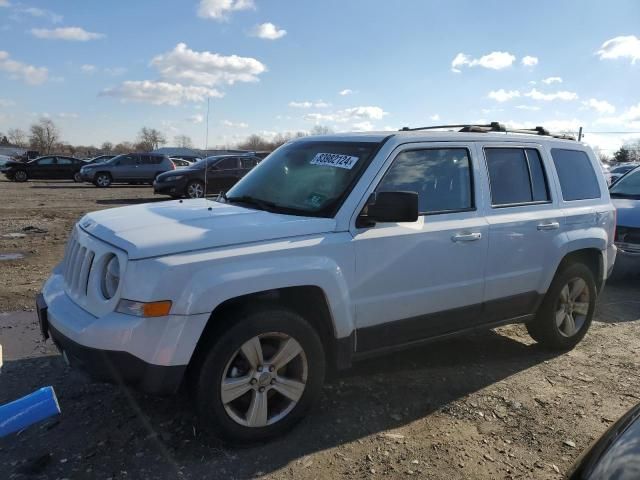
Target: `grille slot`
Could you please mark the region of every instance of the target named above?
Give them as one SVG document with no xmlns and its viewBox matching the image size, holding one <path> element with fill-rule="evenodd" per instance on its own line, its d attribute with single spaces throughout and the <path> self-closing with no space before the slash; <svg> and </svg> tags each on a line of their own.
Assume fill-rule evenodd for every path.
<svg viewBox="0 0 640 480">
<path fill-rule="evenodd" d="M 86 296 L 89 275 L 93 262 L 95 256 L 95 252 L 80 244 L 75 233 L 69 241 L 66 252 L 64 270 L 64 280 L 66 293 L 77 298 Z"/>
</svg>

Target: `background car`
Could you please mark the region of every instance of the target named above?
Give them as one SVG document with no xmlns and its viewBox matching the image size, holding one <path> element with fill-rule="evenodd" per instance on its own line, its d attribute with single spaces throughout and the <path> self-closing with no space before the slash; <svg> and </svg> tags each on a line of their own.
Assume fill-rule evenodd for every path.
<svg viewBox="0 0 640 480">
<path fill-rule="evenodd" d="M 97 163 L 89 165 L 85 165 L 80 171 L 82 180 L 93 183 L 98 187 L 107 188 L 113 183 L 147 183 L 151 184 L 158 175 L 169 170 L 175 170 L 175 166 L 168 156 L 160 154 L 148 153 L 130 153 L 117 156 L 103 163 Z"/>
<path fill-rule="evenodd" d="M 195 163 L 201 160 L 203 158 L 193 155 L 171 155 L 170 159 L 177 159 L 184 160 L 190 163 Z"/>
<path fill-rule="evenodd" d="M 616 167 L 611 167 L 609 174 L 610 184 L 613 184 L 628 172 L 639 166 L 639 164 L 633 163 L 626 163 L 624 164 L 614 166 Z"/>
<path fill-rule="evenodd" d="M 7 162 L 3 173 L 10 179 L 19 182 L 24 182 L 30 179 L 69 179 L 78 182 L 82 181 L 79 173 L 83 164 L 81 160 L 71 157 L 53 155 L 49 156 L 44 156 L 25 163 L 17 161 L 11 161 Z"/>
<path fill-rule="evenodd" d="M 0 155 L 0 173 L 3 173 L 7 167 L 7 163 L 13 160 L 9 157 L 5 155 Z"/>
<path fill-rule="evenodd" d="M 640 167 L 638 167 L 623 176 L 610 187 L 610 196 L 617 211 L 617 221 L 615 242 L 618 250 L 614 271 L 614 276 L 623 276 L 631 273 L 640 274 Z"/>
<path fill-rule="evenodd" d="M 102 163 L 103 163 L 115 157 L 117 155 L 102 155 L 86 160 L 85 161 L 85 165 L 91 164 Z"/>
<path fill-rule="evenodd" d="M 194 163 L 184 159 L 176 157 L 170 157 L 170 160 L 173 162 L 177 169 L 180 169 L 185 168 L 190 166 Z"/>
<path fill-rule="evenodd" d="M 202 198 L 205 193 L 205 179 L 207 193 L 216 193 L 225 192 L 259 163 L 260 159 L 252 155 L 221 155 L 206 158 L 190 166 L 174 172 L 170 172 L 159 175 L 154 184 L 154 193 L 168 195 L 177 198 L 185 196 L 189 198 Z"/>
</svg>

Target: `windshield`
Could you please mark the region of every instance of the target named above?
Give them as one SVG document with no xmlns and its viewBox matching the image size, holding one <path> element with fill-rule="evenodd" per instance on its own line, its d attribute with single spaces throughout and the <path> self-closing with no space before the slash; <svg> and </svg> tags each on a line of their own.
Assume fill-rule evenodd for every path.
<svg viewBox="0 0 640 480">
<path fill-rule="evenodd" d="M 634 171 L 626 175 L 613 185 L 610 190 L 610 195 L 613 197 L 632 197 L 640 198 L 640 167 Z"/>
<path fill-rule="evenodd" d="M 340 205 L 366 167 L 380 144 L 368 142 L 337 142 L 311 140 L 291 142 L 281 147 L 260 163 L 227 193 L 227 201 L 248 201 L 252 206 L 268 204 L 275 211 L 305 215 L 332 217 Z"/>
</svg>

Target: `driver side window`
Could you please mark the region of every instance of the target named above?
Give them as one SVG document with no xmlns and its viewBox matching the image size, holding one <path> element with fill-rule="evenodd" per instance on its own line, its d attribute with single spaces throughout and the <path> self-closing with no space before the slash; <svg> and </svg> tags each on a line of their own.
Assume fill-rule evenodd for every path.
<svg viewBox="0 0 640 480">
<path fill-rule="evenodd" d="M 470 210 L 474 208 L 470 155 L 466 148 L 437 148 L 433 149 L 412 150 L 400 152 L 378 186 L 376 192 L 406 191 L 419 193 L 419 211 L 420 215 L 447 213 Z"/>
<path fill-rule="evenodd" d="M 51 165 L 55 164 L 55 157 L 46 157 L 39 160 L 38 161 L 38 165 L 40 166 Z"/>
</svg>

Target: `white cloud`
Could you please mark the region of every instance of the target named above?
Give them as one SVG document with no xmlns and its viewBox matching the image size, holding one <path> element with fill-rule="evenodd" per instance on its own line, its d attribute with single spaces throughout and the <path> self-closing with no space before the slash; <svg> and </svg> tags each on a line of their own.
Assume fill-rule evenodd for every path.
<svg viewBox="0 0 640 480">
<path fill-rule="evenodd" d="M 72 41 L 79 41 L 83 42 L 93 40 L 104 38 L 106 36 L 101 33 L 89 32 L 80 27 L 61 27 L 63 28 L 47 29 L 41 29 L 35 28 L 30 30 L 30 33 L 34 36 L 41 39 L 61 40 Z"/>
<path fill-rule="evenodd" d="M 200 114 L 195 114 L 187 118 L 187 121 L 194 124 L 202 124 L 204 121 L 204 115 Z"/>
<path fill-rule="evenodd" d="M 128 71 L 125 67 L 107 67 L 103 69 L 105 73 L 112 76 L 118 76 L 122 75 Z"/>
<path fill-rule="evenodd" d="M 439 114 L 436 114 L 432 115 L 428 118 L 432 121 L 438 121 L 440 120 L 440 116 Z"/>
<path fill-rule="evenodd" d="M 592 109 L 596 111 L 601 114 L 613 114 L 615 111 L 615 107 L 607 101 L 602 100 L 598 100 L 594 98 L 591 98 L 582 102 L 585 107 Z"/>
<path fill-rule="evenodd" d="M 11 5 L 11 3 L 7 0 L 0 0 L 0 7 L 10 7 Z"/>
<path fill-rule="evenodd" d="M 515 108 L 517 109 L 531 111 L 539 111 L 541 108 L 539 106 L 523 105 L 517 105 Z"/>
<path fill-rule="evenodd" d="M 340 97 L 341 96 L 345 96 L 350 95 L 353 93 L 353 90 L 349 89 L 344 89 L 339 92 Z"/>
<path fill-rule="evenodd" d="M 61 112 L 57 114 L 58 117 L 62 119 L 75 119 L 79 118 L 79 114 L 71 112 Z"/>
<path fill-rule="evenodd" d="M 640 60 L 640 39 L 634 35 L 630 35 L 628 36 L 620 36 L 610 39 L 603 43 L 599 50 L 596 53 L 601 60 L 606 59 L 611 59 L 626 58 L 630 59 L 633 65 L 636 61 Z"/>
<path fill-rule="evenodd" d="M 546 94 L 537 90 L 538 89 L 533 88 L 530 92 L 525 93 L 524 95 L 531 98 L 535 100 L 549 101 L 560 100 L 565 101 L 569 101 L 578 99 L 578 95 L 576 93 L 568 91 L 559 91 L 552 93 L 548 93 Z"/>
<path fill-rule="evenodd" d="M 33 7 L 26 8 L 20 8 L 17 13 L 22 13 L 27 14 L 33 17 L 41 18 L 45 18 L 49 20 L 53 23 L 59 23 L 63 20 L 63 16 L 51 11 L 44 9 Z"/>
<path fill-rule="evenodd" d="M 224 120 L 221 122 L 224 126 L 232 128 L 240 128 L 245 129 L 243 128 L 248 128 L 249 126 L 247 123 L 243 122 L 233 122 L 228 120 Z"/>
<path fill-rule="evenodd" d="M 501 103 L 508 101 L 514 98 L 520 97 L 520 92 L 517 90 L 511 90 L 507 91 L 503 89 L 501 89 L 494 91 L 490 91 L 488 94 L 488 98 L 492 99 Z"/>
<path fill-rule="evenodd" d="M 15 101 L 11 100 L 0 98 L 0 107 L 10 107 L 15 105 Z"/>
<path fill-rule="evenodd" d="M 232 85 L 237 82 L 259 82 L 258 76 L 267 70 L 265 65 L 252 57 L 242 57 L 235 55 L 225 56 L 207 51 L 200 52 L 189 49 L 185 43 L 180 43 L 171 51 L 157 56 L 152 59 L 151 64 L 159 70 L 161 76 L 167 80 L 199 85 L 213 86 L 223 84 Z"/>
<path fill-rule="evenodd" d="M 640 101 L 639 103 L 628 108 L 624 112 L 618 116 L 614 117 L 605 117 L 597 119 L 596 123 L 602 124 L 615 125 L 621 126 L 625 128 L 640 128 Z"/>
<path fill-rule="evenodd" d="M 231 12 L 252 9 L 256 8 L 253 0 L 200 0 L 198 8 L 198 16 L 205 19 L 226 20 Z"/>
<path fill-rule="evenodd" d="M 563 81 L 564 80 L 560 77 L 549 77 L 542 80 L 542 83 L 549 85 L 555 83 L 562 83 Z"/>
<path fill-rule="evenodd" d="M 473 59 L 469 56 L 463 53 L 458 53 L 453 60 L 451 66 L 453 72 L 460 73 L 460 67 L 474 67 L 478 66 L 489 69 L 498 70 L 510 67 L 516 59 L 516 57 L 510 53 L 506 52 L 496 51 L 483 56 L 478 59 Z"/>
<path fill-rule="evenodd" d="M 538 64 L 539 60 L 537 57 L 529 56 L 528 55 L 524 57 L 521 60 L 522 65 L 529 67 L 532 67 Z"/>
<path fill-rule="evenodd" d="M 314 107 L 317 108 L 326 108 L 330 106 L 330 104 L 320 100 L 316 102 L 306 101 L 293 101 L 289 102 L 288 106 L 294 108 L 301 108 L 306 109 Z"/>
<path fill-rule="evenodd" d="M 219 97 L 224 96 L 219 91 L 201 86 L 186 86 L 179 84 L 175 84 L 164 82 L 147 81 L 126 81 L 116 87 L 105 89 L 99 94 L 102 96 L 108 96 L 119 98 L 124 102 L 128 101 L 148 103 L 156 105 L 179 105 L 186 102 L 202 102 L 208 97 Z"/>
<path fill-rule="evenodd" d="M 353 123 L 352 127 L 354 131 L 360 131 L 365 132 L 374 130 L 374 125 L 369 121 L 362 121 L 364 122 Z"/>
<path fill-rule="evenodd" d="M 47 80 L 48 74 L 48 69 L 44 67 L 37 67 L 30 65 L 11 59 L 8 52 L 0 50 L 0 70 L 9 73 L 10 78 L 20 79 L 31 85 L 35 85 L 43 83 Z"/>
<path fill-rule="evenodd" d="M 573 119 L 569 120 L 548 120 L 540 124 L 551 132 L 566 133 L 577 133 L 579 129 L 583 124 L 583 122 L 577 119 Z"/>
<path fill-rule="evenodd" d="M 353 122 L 361 122 L 369 120 L 379 120 L 389 113 L 376 106 L 360 106 L 339 110 L 332 113 L 322 114 L 324 113 L 310 113 L 304 116 L 304 120 L 309 120 L 317 122 L 334 122 L 338 123 Z"/>
<path fill-rule="evenodd" d="M 283 29 L 278 29 L 273 23 L 268 22 L 261 24 L 257 25 L 251 30 L 251 35 L 262 39 L 275 40 L 281 38 L 287 34 L 287 31 Z"/>
<path fill-rule="evenodd" d="M 85 64 L 81 66 L 80 69 L 83 73 L 90 74 L 94 74 L 97 69 L 98 68 L 94 65 L 90 64 Z"/>
</svg>

